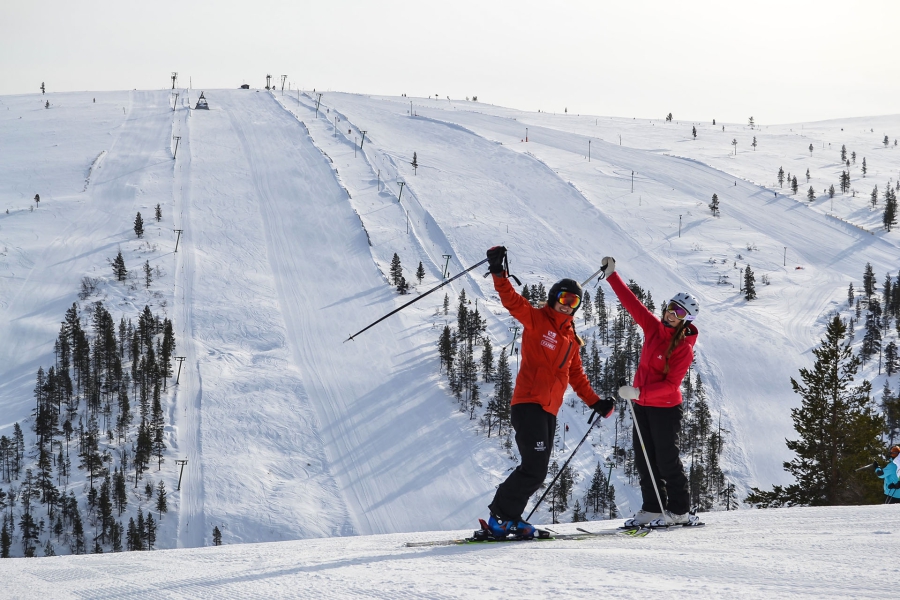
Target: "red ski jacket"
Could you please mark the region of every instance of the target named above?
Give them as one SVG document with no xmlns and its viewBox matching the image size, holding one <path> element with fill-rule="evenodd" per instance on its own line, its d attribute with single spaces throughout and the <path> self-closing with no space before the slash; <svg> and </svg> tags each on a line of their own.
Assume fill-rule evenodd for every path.
<svg viewBox="0 0 900 600">
<path fill-rule="evenodd" d="M 669 360 L 669 371 L 665 374 L 666 352 L 676 330 L 663 324 L 662 320 L 646 308 L 622 280 L 618 273 L 614 272 L 607 280 L 624 307 L 644 332 L 644 338 L 639 365 L 634 376 L 633 386 L 640 389 L 639 399 L 634 401 L 639 405 L 659 407 L 671 407 L 682 403 L 681 385 L 684 377 L 693 360 L 693 348 L 699 333 L 697 329 L 692 323 L 687 326 L 685 338 L 674 350 Z"/>
<path fill-rule="evenodd" d="M 555 416 L 559 412 L 567 386 L 571 384 L 577 395 L 589 406 L 601 399 L 593 390 L 584 372 L 580 352 L 580 346 L 572 323 L 573 317 L 559 312 L 547 305 L 540 309 L 535 308 L 515 290 L 507 278 L 494 275 L 494 286 L 500 297 L 503 305 L 523 326 L 521 346 L 521 364 L 517 378 L 511 404 L 530 403 L 540 404 L 545 411 Z"/>
</svg>

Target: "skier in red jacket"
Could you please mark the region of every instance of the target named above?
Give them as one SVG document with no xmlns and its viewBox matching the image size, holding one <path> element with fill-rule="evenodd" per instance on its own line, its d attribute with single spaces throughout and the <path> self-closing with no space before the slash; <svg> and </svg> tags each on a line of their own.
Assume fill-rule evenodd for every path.
<svg viewBox="0 0 900 600">
<path fill-rule="evenodd" d="M 489 507 L 491 514 L 488 527 L 492 535 L 499 538 L 511 535 L 527 540 L 534 536 L 535 528 L 521 518 L 528 500 L 543 483 L 548 471 L 557 415 L 562 404 L 565 391 L 569 384 L 587 405 L 604 417 L 609 417 L 615 407 L 612 400 L 600 398 L 592 388 L 584 372 L 580 354 L 581 341 L 573 328 L 573 316 L 580 304 L 582 296 L 581 286 L 575 280 L 563 279 L 552 286 L 545 307 L 535 308 L 515 290 L 507 278 L 505 247 L 492 247 L 487 253 L 495 287 L 503 305 L 523 326 L 521 353 L 522 360 L 511 402 L 511 421 L 522 462 L 499 487 Z"/>
<path fill-rule="evenodd" d="M 691 514 L 688 483 L 680 457 L 679 436 L 683 414 L 681 384 L 693 360 L 693 348 L 699 333 L 693 322 L 699 312 L 699 304 L 693 296 L 684 292 L 677 294 L 666 304 L 661 319 L 645 307 L 615 271 L 615 259 L 606 256 L 601 263 L 604 275 L 621 303 L 645 334 L 639 364 L 631 386 L 623 386 L 618 390 L 621 397 L 632 400 L 636 419 L 633 436 L 635 464 L 639 474 L 643 503 L 642 507 L 625 525 L 653 525 L 690 524 L 698 519 Z M 650 462 L 648 466 L 641 448 L 638 427 Z M 651 467 L 655 477 L 656 487 L 650 475 Z"/>
</svg>

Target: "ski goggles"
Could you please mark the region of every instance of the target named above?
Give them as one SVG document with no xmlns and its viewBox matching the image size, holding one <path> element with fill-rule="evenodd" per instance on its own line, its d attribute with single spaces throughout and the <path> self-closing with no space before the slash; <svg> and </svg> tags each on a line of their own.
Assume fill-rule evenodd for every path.
<svg viewBox="0 0 900 600">
<path fill-rule="evenodd" d="M 563 291 L 558 294 L 557 298 L 557 302 L 562 305 L 575 309 L 580 305 L 581 299 L 579 296 L 574 293 L 570 292 Z"/>
<path fill-rule="evenodd" d="M 680 320 L 684 320 L 689 317 L 689 312 L 683 307 L 679 304 L 674 302 L 670 302 L 667 307 L 665 311 L 674 313 L 676 317 Z"/>
</svg>

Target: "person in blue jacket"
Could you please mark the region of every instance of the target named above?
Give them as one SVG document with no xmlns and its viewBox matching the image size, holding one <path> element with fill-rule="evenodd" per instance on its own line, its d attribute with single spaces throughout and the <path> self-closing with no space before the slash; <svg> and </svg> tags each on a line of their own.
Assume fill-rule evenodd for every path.
<svg viewBox="0 0 900 600">
<path fill-rule="evenodd" d="M 890 455 L 892 459 L 884 468 L 879 467 L 877 463 L 873 463 L 875 470 L 875 474 L 884 481 L 885 504 L 892 504 L 896 503 L 900 504 L 900 473 L 898 473 L 898 462 L 900 462 L 900 446 L 895 445 L 890 450 Z"/>
</svg>

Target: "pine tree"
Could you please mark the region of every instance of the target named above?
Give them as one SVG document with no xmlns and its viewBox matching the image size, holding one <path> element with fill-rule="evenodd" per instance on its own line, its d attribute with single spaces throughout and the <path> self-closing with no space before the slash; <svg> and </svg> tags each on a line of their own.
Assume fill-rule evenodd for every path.
<svg viewBox="0 0 900 600">
<path fill-rule="evenodd" d="M 847 159 L 847 150 L 845 145 L 842 145 L 841 150 L 841 161 L 846 163 Z"/>
<path fill-rule="evenodd" d="M 712 196 L 712 200 L 709 206 L 713 216 L 719 216 L 719 200 L 717 194 L 714 193 Z"/>
<path fill-rule="evenodd" d="M 492 382 L 495 371 L 492 345 L 489 337 L 484 337 L 481 358 L 481 365 L 483 377 L 483 380 L 488 383 Z"/>
<path fill-rule="evenodd" d="M 875 185 L 870 195 L 870 199 L 872 208 L 874 209 L 877 204 L 878 196 L 878 187 L 879 186 Z"/>
<path fill-rule="evenodd" d="M 885 207 L 883 215 L 883 225 L 887 231 L 891 231 L 892 227 L 897 224 L 897 206 L 896 193 L 892 190 L 888 189 L 885 193 L 886 199 Z"/>
<path fill-rule="evenodd" d="M 106 476 L 101 484 L 98 502 L 98 512 L 100 519 L 101 532 L 99 537 L 102 542 L 106 543 L 110 527 L 113 522 L 112 511 L 113 513 L 113 504 L 111 500 L 111 484 L 108 472 Z"/>
<path fill-rule="evenodd" d="M 216 547 L 222 544 L 222 535 L 218 527 L 219 526 L 214 526 L 213 533 L 212 538 L 213 536 L 213 542 Z"/>
<path fill-rule="evenodd" d="M 835 186 L 831 185 L 828 190 L 829 197 L 832 198 L 833 198 L 836 192 L 834 187 Z"/>
<path fill-rule="evenodd" d="M 392 259 L 390 267 L 390 283 L 394 286 L 398 286 L 402 275 L 402 268 L 400 259 L 397 253 L 394 253 Z"/>
<path fill-rule="evenodd" d="M 811 185 L 807 193 L 807 197 L 810 202 L 814 201 L 816 197 L 814 189 Z"/>
<path fill-rule="evenodd" d="M 870 298 L 876 293 L 876 280 L 872 265 L 867 262 L 865 268 L 863 278 L 863 289 L 866 298 Z"/>
<path fill-rule="evenodd" d="M 494 394 L 497 403 L 496 408 L 496 416 L 499 434 L 509 423 L 510 417 L 510 404 L 513 393 L 513 383 L 512 374 L 510 369 L 506 352 L 505 351 L 500 353 L 497 366 L 497 373 L 495 379 Z"/>
<path fill-rule="evenodd" d="M 692 135 L 695 140 L 697 137 L 697 131 L 696 126 L 693 126 L 692 129 Z"/>
<path fill-rule="evenodd" d="M 779 167 L 778 173 L 777 175 L 777 179 L 780 187 L 783 187 L 783 183 L 784 181 L 785 175 L 784 171 L 782 167 Z"/>
<path fill-rule="evenodd" d="M 784 468 L 797 480 L 786 488 L 776 485 L 772 492 L 760 492 L 756 487 L 746 501 L 771 506 L 798 504 L 814 506 L 848 505 L 881 502 L 881 481 L 857 470 L 860 464 L 866 464 L 884 451 L 879 436 L 884 421 L 871 407 L 871 385 L 867 380 L 851 388 L 861 360 L 853 355 L 850 342 L 846 340 L 848 329 L 837 314 L 829 323 L 820 345 L 812 351 L 816 359 L 812 369 L 800 368 L 800 382 L 791 377 L 792 388 L 801 398 L 801 406 L 790 410 L 799 439 L 786 441 L 787 447 L 797 455 L 793 460 L 784 463 Z"/>
<path fill-rule="evenodd" d="M 398 282 L 396 287 L 398 292 L 402 295 L 408 294 L 409 289 L 409 285 L 404 276 L 401 275 Z"/>
<path fill-rule="evenodd" d="M 582 309 L 582 313 L 585 325 L 590 324 L 593 320 L 593 305 L 591 296 L 589 291 L 586 288 L 584 291 L 584 296 L 581 303 Z"/>
<path fill-rule="evenodd" d="M 416 174 L 418 166 L 417 157 L 417 156 L 416 152 L 414 152 L 412 160 L 410 164 L 414 167 L 414 175 Z"/>
<path fill-rule="evenodd" d="M 755 152 L 756 147 L 758 146 L 758 142 L 757 141 L 756 136 L 754 136 L 751 145 Z"/>
<path fill-rule="evenodd" d="M 123 527 L 121 522 L 114 522 L 112 526 L 110 535 L 111 537 L 112 552 L 121 552 L 123 548 L 122 545 L 122 531 Z"/>
<path fill-rule="evenodd" d="M 118 281 L 125 281 L 128 272 L 125 266 L 124 259 L 122 255 L 121 250 L 119 250 L 115 259 L 110 263 L 112 267 L 114 275 Z"/>
<path fill-rule="evenodd" d="M 795 194 L 798 192 L 799 186 L 796 176 L 795 175 L 792 179 L 791 184 L 792 193 Z"/>
<path fill-rule="evenodd" d="M 896 373 L 900 364 L 898 364 L 898 353 L 896 344 L 892 339 L 885 348 L 884 355 L 885 367 L 885 371 L 888 377 L 889 377 Z"/>
<path fill-rule="evenodd" d="M 602 287 L 596 287 L 594 300 L 596 309 L 596 316 L 598 332 L 600 333 L 601 343 L 607 344 L 608 340 L 608 332 L 609 320 L 605 300 L 605 294 Z"/>
<path fill-rule="evenodd" d="M 143 267 L 145 283 L 145 286 L 148 290 L 153 280 L 152 273 L 152 269 L 149 263 L 148 259 Z"/>
<path fill-rule="evenodd" d="M 151 512 L 149 510 L 148 512 L 145 524 L 146 531 L 145 536 L 147 543 L 147 550 L 153 550 L 157 535 L 157 526 Z"/>
<path fill-rule="evenodd" d="M 133 517 L 129 518 L 129 523 L 126 535 L 126 546 L 128 551 L 136 551 L 142 549 L 142 545 L 136 524 Z"/>
<path fill-rule="evenodd" d="M 575 523 L 579 522 L 583 522 L 587 520 L 585 512 L 581 508 L 580 502 L 576 498 L 575 504 L 573 508 L 573 513 L 572 522 Z"/>
<path fill-rule="evenodd" d="M 84 554 L 86 550 L 86 546 L 84 538 L 83 524 L 76 503 L 75 506 L 75 510 L 71 512 L 72 526 L 72 531 L 70 539 L 70 549 L 73 554 Z M 74 495 L 71 499 L 74 500 Z"/>
<path fill-rule="evenodd" d="M 10 531 L 9 532 L 10 526 L 6 515 L 4 513 L 2 527 L 0 527 L 0 558 L 10 558 L 10 551 L 12 543 L 12 537 Z"/>
<path fill-rule="evenodd" d="M 867 172 L 867 165 L 865 157 L 864 157 L 862 161 L 862 166 L 861 170 L 863 175 L 863 177 L 865 177 Z"/>
<path fill-rule="evenodd" d="M 849 285 L 848 292 L 848 304 L 852 306 L 854 301 L 855 295 L 854 287 L 853 286 L 852 281 Z"/>
<path fill-rule="evenodd" d="M 748 301 L 755 299 L 757 296 L 755 289 L 755 277 L 748 264 L 744 272 L 744 298 Z"/>
<path fill-rule="evenodd" d="M 143 224 L 143 220 L 140 212 L 138 212 L 134 221 L 134 232 L 138 238 L 142 238 L 144 233 Z"/>
<path fill-rule="evenodd" d="M 124 470 L 127 466 L 123 463 L 122 470 L 116 469 L 113 478 L 113 493 L 114 503 L 118 512 L 119 517 L 127 506 L 128 502 L 127 494 L 126 481 Z"/>
<path fill-rule="evenodd" d="M 425 272 L 424 267 L 422 262 L 420 260 L 416 273 L 416 277 L 419 283 L 420 284 L 421 284 L 425 276 Z"/>
<path fill-rule="evenodd" d="M 806 174 L 806 179 L 807 183 L 809 183 L 811 176 L 810 178 L 810 173 L 809 169 L 807 169 Z"/>
<path fill-rule="evenodd" d="M 135 549 L 141 551 L 146 549 L 147 536 L 146 521 L 144 517 L 142 509 L 139 506 L 135 530 L 136 537 L 135 539 L 137 546 Z"/>
</svg>

